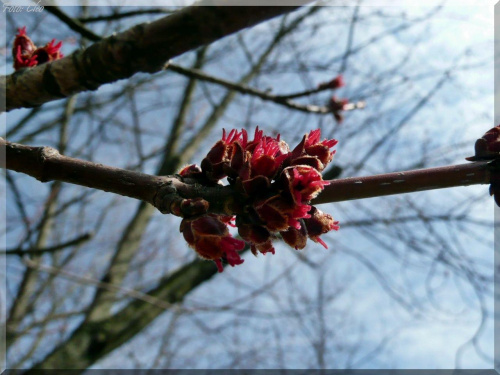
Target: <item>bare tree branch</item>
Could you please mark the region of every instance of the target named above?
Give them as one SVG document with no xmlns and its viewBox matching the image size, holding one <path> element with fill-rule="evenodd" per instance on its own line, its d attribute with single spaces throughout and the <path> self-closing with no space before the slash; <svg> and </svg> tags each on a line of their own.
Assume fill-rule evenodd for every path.
<svg viewBox="0 0 500 375">
<path fill-rule="evenodd" d="M 172 202 L 168 197 L 172 186 L 176 194 L 185 199 L 201 197 L 210 203 L 210 213 L 236 214 L 230 208 L 234 193 L 229 186 L 202 187 L 184 182 L 180 176 L 156 176 L 105 166 L 60 155 L 55 149 L 48 147 L 31 147 L 8 142 L 0 138 L 0 151 L 6 147 L 7 162 L 6 168 L 27 174 L 43 182 L 56 180 L 107 191 L 141 200 L 153 205 L 164 213 L 169 213 L 169 206 Z M 465 164 L 392 173 L 372 176 L 348 178 L 333 180 L 312 203 L 316 204 L 334 202 L 413 192 L 479 184 L 490 184 L 491 170 L 496 164 L 488 160 Z"/>
<path fill-rule="evenodd" d="M 263 100 L 272 102 L 289 108 L 295 110 L 308 113 L 324 114 L 328 114 L 332 113 L 332 109 L 327 106 L 309 105 L 302 104 L 291 101 L 290 98 L 299 97 L 309 95 L 330 89 L 328 88 L 319 88 L 289 95 L 276 95 L 250 87 L 244 84 L 236 83 L 207 74 L 199 70 L 186 68 L 174 63 L 170 62 L 165 67 L 165 68 L 186 76 L 195 78 L 220 85 L 243 94 L 253 95 Z M 365 107 L 365 103 L 361 101 L 356 103 L 349 103 L 344 106 L 343 110 L 348 111 L 356 109 L 361 109 Z"/>
<path fill-rule="evenodd" d="M 13 255 L 22 256 L 26 255 L 35 254 L 50 253 L 62 250 L 75 245 L 78 245 L 91 239 L 93 235 L 90 233 L 85 233 L 85 234 L 68 241 L 61 244 L 39 249 L 21 249 L 23 248 L 8 249 L 0 253 L 7 255 Z"/>
</svg>

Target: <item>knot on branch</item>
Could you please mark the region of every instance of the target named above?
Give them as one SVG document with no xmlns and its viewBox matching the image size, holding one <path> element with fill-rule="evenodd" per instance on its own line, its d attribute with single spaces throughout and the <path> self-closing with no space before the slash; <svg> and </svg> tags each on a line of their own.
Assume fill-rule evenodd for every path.
<svg viewBox="0 0 500 375">
<path fill-rule="evenodd" d="M 193 218 L 207 213 L 210 205 L 209 202 L 202 198 L 189 198 L 187 199 L 182 197 L 175 186 L 173 180 L 170 180 L 163 185 L 159 190 L 154 200 L 155 205 L 163 214 L 173 214 L 180 217 Z"/>
</svg>

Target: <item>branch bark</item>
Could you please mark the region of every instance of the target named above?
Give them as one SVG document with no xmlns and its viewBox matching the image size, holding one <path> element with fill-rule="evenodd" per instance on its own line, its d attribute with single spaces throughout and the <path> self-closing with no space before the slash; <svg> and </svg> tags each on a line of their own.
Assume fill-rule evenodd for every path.
<svg viewBox="0 0 500 375">
<path fill-rule="evenodd" d="M 6 149 L 6 168 L 30 175 L 43 182 L 56 180 L 107 191 L 141 200 L 151 204 L 164 213 L 170 213 L 170 207 L 173 199 L 184 199 L 203 198 L 210 203 L 210 212 L 229 215 L 234 214 L 232 201 L 236 198 L 230 186 L 218 186 L 208 187 L 187 183 L 179 176 L 154 176 L 112 167 L 63 156 L 51 147 L 31 147 L 8 142 L 0 137 L 0 152 Z M 490 184 L 492 161 L 480 161 L 467 164 L 398 172 L 372 176 L 348 178 L 333 180 L 311 204 L 318 204 L 398 194 L 478 184 Z"/>
<path fill-rule="evenodd" d="M 65 182 L 109 192 L 141 200 L 154 206 L 164 213 L 171 213 L 171 205 L 182 199 L 192 199 L 201 197 L 209 202 L 211 213 L 230 214 L 230 206 L 233 196 L 231 188 L 220 186 L 208 187 L 184 182 L 181 176 L 155 176 L 102 165 L 61 155 L 58 151 L 51 147 L 33 147 L 7 142 L 0 137 L 0 154 L 5 148 L 6 160 L 6 168 L 29 175 L 42 182 L 55 181 Z"/>
<path fill-rule="evenodd" d="M 7 76 L 0 76 L 0 94 L 6 93 L 6 110 L 29 107 L 34 107 L 84 91 L 95 90 L 104 84 L 127 78 L 138 72 L 154 73 L 160 71 L 167 60 L 203 45 L 211 43 L 226 36 L 274 17 L 295 10 L 298 6 L 273 6 L 251 7 L 216 6 L 210 7 L 192 6 L 151 23 L 140 24 L 122 33 L 108 37 L 82 51 L 77 51 L 71 55 L 59 60 L 32 68 L 24 69 Z M 0 98 L 0 104 L 4 98 Z"/>
</svg>

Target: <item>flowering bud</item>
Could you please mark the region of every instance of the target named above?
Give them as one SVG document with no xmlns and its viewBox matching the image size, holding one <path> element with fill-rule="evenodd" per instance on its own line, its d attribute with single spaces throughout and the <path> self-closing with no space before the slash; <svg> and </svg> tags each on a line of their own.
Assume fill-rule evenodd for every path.
<svg viewBox="0 0 500 375">
<path fill-rule="evenodd" d="M 48 43 L 43 47 L 37 49 L 33 52 L 33 56 L 36 58 L 38 65 L 49 62 L 59 59 L 63 57 L 63 54 L 59 51 L 62 45 L 62 41 L 56 44 L 55 43 L 55 39 Z"/>
<path fill-rule="evenodd" d="M 230 164 L 230 160 L 229 158 L 232 153 L 234 142 L 240 142 L 246 144 L 246 131 L 239 132 L 234 129 L 226 135 L 225 129 L 223 129 L 223 134 L 222 139 L 213 146 L 201 163 L 201 167 L 206 176 L 213 181 L 217 181 L 225 177 L 226 177 L 226 169 Z"/>
<path fill-rule="evenodd" d="M 329 185 L 329 181 L 323 181 L 321 174 L 315 169 L 306 165 L 297 165 L 299 166 L 288 167 L 284 169 L 280 177 L 285 189 L 294 200 L 296 204 L 309 201 L 313 199 L 323 190 L 324 186 Z"/>
<path fill-rule="evenodd" d="M 465 158 L 470 161 L 485 160 L 493 159 L 497 158 L 500 154 L 500 125 L 499 125 L 487 131 L 481 138 L 476 140 L 475 147 L 475 155 L 472 157 Z"/>
<path fill-rule="evenodd" d="M 338 221 L 333 220 L 332 216 L 321 211 L 314 207 L 310 210 L 310 218 L 303 219 L 305 224 L 309 238 L 315 242 L 319 242 L 321 244 L 326 248 L 328 248 L 326 244 L 319 236 L 328 232 L 331 230 L 339 230 Z"/>
<path fill-rule="evenodd" d="M 338 76 L 327 82 L 320 83 L 318 86 L 318 89 L 335 89 L 343 87 L 345 84 L 344 80 L 342 75 L 338 75 Z"/>
<path fill-rule="evenodd" d="M 279 231 L 286 230 L 289 225 L 289 218 L 288 213 L 292 212 L 294 208 L 293 204 L 290 203 L 278 195 L 265 200 L 258 201 L 254 204 L 254 208 L 260 218 L 268 230 L 273 231 Z"/>
<path fill-rule="evenodd" d="M 291 165 L 308 165 L 321 172 L 331 161 L 335 153 L 335 150 L 329 150 L 339 142 L 334 139 L 320 141 L 321 137 L 321 130 L 317 129 L 312 131 L 304 136 L 302 140 L 291 153 Z"/>
<path fill-rule="evenodd" d="M 44 47 L 38 48 L 26 34 L 26 27 L 18 28 L 18 33 L 14 41 L 12 52 L 14 59 L 14 69 L 17 70 L 22 68 L 31 67 L 62 58 L 63 55 L 60 50 L 62 42 L 55 44 L 55 39 L 45 45 Z"/>
<path fill-rule="evenodd" d="M 334 95 L 335 96 L 332 96 L 328 104 L 329 108 L 334 112 L 340 111 L 344 110 L 346 104 L 347 105 L 348 103 L 348 99 L 342 98 L 344 99 L 340 99 L 338 98 Z"/>
<path fill-rule="evenodd" d="M 225 258 L 228 263 L 232 266 L 241 264 L 245 261 L 238 255 L 237 250 L 243 249 L 245 244 L 243 241 L 233 238 L 229 233 L 226 225 L 215 215 L 208 215 L 192 220 L 183 219 L 181 223 L 180 229 L 185 239 L 188 243 L 202 258 L 212 260 L 216 263 L 219 272 L 223 271 L 221 259 Z"/>
<path fill-rule="evenodd" d="M 251 244 L 251 250 L 254 255 L 255 255 L 259 252 L 264 255 L 267 253 L 272 253 L 273 255 L 275 254 L 275 250 L 273 246 L 272 247 L 272 242 L 270 238 L 269 240 L 263 243 L 259 244 Z"/>
<path fill-rule="evenodd" d="M 305 247 L 307 240 L 307 233 L 305 225 L 301 224 L 299 229 L 294 227 L 290 227 L 285 231 L 281 231 L 280 233 L 284 241 L 290 246 L 298 250 L 302 249 Z M 302 222 L 302 218 L 300 221 Z"/>
</svg>

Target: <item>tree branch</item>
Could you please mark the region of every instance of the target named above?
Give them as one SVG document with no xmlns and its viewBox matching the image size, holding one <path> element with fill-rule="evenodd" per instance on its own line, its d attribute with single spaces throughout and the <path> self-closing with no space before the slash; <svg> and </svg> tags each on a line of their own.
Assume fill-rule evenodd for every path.
<svg viewBox="0 0 500 375">
<path fill-rule="evenodd" d="M 290 100 L 292 98 L 309 95 L 330 89 L 328 88 L 319 88 L 290 95 L 276 95 L 247 86 L 243 84 L 233 82 L 216 77 L 205 73 L 200 70 L 185 68 L 179 65 L 169 62 L 165 67 L 165 68 L 180 74 L 212 83 L 220 85 L 243 94 L 253 95 L 263 100 L 268 101 L 296 110 L 307 113 L 328 114 L 332 113 L 332 109 L 326 106 L 310 105 L 301 104 Z M 345 111 L 364 108 L 365 103 L 361 101 L 360 102 L 347 104 L 343 109 Z"/>
<path fill-rule="evenodd" d="M 71 246 L 77 245 L 87 241 L 91 239 L 93 235 L 92 233 L 86 233 L 73 239 L 65 242 L 58 245 L 38 249 L 34 248 L 35 249 L 24 249 L 20 248 L 8 249 L 4 251 L 0 251 L 0 254 L 21 256 L 28 255 L 39 255 L 45 253 L 51 253 L 56 252 L 62 250 Z"/>
<path fill-rule="evenodd" d="M 491 162 L 483 161 L 472 163 L 441 167 L 390 173 L 371 176 L 347 178 L 330 181 L 330 185 L 326 186 L 323 192 L 311 203 L 318 204 L 343 201 L 414 192 L 438 189 L 479 184 L 489 184 L 491 179 L 490 166 Z"/>
<path fill-rule="evenodd" d="M 6 110 L 29 107 L 34 107 L 84 91 L 95 90 L 104 84 L 127 78 L 139 72 L 155 73 L 162 69 L 166 61 L 188 51 L 222 38 L 233 33 L 298 8 L 297 6 L 272 6 L 252 7 L 212 6 L 208 7 L 192 6 L 153 22 L 141 24 L 121 33 L 105 38 L 82 51 L 78 51 L 62 59 L 27 69 L 22 69 L 8 76 L 0 76 L 0 95 L 6 92 Z M 4 101 L 0 96 L 0 104 Z"/>
<path fill-rule="evenodd" d="M 66 182 L 134 198 L 149 203 L 157 208 L 163 213 L 171 213 L 172 206 L 184 199 L 202 198 L 208 201 L 211 213 L 230 214 L 230 206 L 233 199 L 233 193 L 230 187 L 214 186 L 207 187 L 187 182 L 180 176 L 155 176 L 102 165 L 61 155 L 58 151 L 50 147 L 33 147 L 7 142 L 0 137 L 0 154 L 5 148 L 6 160 L 6 168 L 27 174 L 42 182 L 55 181 Z"/>
<path fill-rule="evenodd" d="M 149 9 L 130 11 L 99 16 L 89 17 L 80 17 L 76 19 L 81 23 L 91 23 L 103 21 L 113 21 L 121 19 L 135 16 L 157 14 L 170 14 L 176 12 L 173 10 L 164 9 L 160 8 L 154 9 Z"/>
<path fill-rule="evenodd" d="M 27 174 L 43 182 L 56 180 L 111 192 L 141 200 L 151 204 L 164 213 L 171 213 L 171 205 L 180 199 L 202 198 L 209 202 L 209 212 L 230 215 L 235 214 L 232 204 L 235 196 L 230 186 L 203 186 L 184 181 L 181 176 L 155 176 L 121 169 L 63 156 L 51 147 L 31 147 L 8 142 L 0 137 L 0 152 L 6 149 L 6 168 Z M 496 167 L 497 161 L 481 161 L 465 164 L 392 173 L 372 176 L 348 178 L 333 180 L 312 203 L 317 204 L 343 201 L 461 186 L 490 183 L 492 168 Z"/>
</svg>

